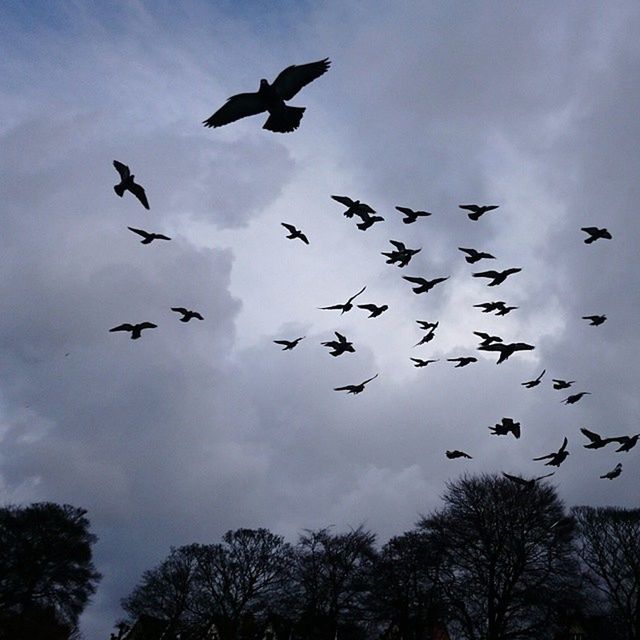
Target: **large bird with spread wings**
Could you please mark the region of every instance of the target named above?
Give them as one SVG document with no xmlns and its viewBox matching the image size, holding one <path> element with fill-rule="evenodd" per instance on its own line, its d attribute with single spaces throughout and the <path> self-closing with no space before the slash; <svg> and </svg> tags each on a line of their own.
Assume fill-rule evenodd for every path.
<svg viewBox="0 0 640 640">
<path fill-rule="evenodd" d="M 330 63 L 329 58 L 318 61 L 301 65 L 292 65 L 283 70 L 270 85 L 266 79 L 261 79 L 258 91 L 253 93 L 242 93 L 231 96 L 223 106 L 202 123 L 207 127 L 219 127 L 249 116 L 256 115 L 267 111 L 270 115 L 261 128 L 280 133 L 291 132 L 298 128 L 306 108 L 289 106 L 284 103 L 290 100 L 305 86 L 322 75 L 329 69 Z"/>
</svg>

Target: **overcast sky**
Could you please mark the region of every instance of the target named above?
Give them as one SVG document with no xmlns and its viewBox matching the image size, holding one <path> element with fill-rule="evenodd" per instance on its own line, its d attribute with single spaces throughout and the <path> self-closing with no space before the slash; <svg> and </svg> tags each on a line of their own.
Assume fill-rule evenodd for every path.
<svg viewBox="0 0 640 640">
<path fill-rule="evenodd" d="M 510 471 L 532 477 L 550 469 L 530 459 L 558 449 L 566 435 L 571 455 L 551 480 L 566 504 L 639 506 L 640 446 L 628 453 L 584 450 L 580 426 L 611 437 L 639 432 L 640 197 L 640 8 L 636 2 L 579 2 L 444 2 L 7 2 L 0 7 L 1 200 L 0 267 L 0 496 L 5 504 L 49 500 L 86 508 L 99 541 L 94 551 L 103 580 L 81 623 L 87 640 L 106 638 L 141 573 L 165 558 L 171 545 L 217 541 L 227 529 L 264 526 L 292 541 L 303 528 L 365 526 L 378 533 L 379 543 L 412 527 L 419 516 L 439 506 L 446 481 L 465 473 Z M 232 94 L 256 90 L 261 77 L 272 81 L 283 68 L 330 57 L 331 69 L 300 92 L 289 104 L 307 107 L 298 131 L 281 135 L 261 129 L 265 116 L 255 116 L 215 130 L 201 125 Z M 496 367 L 496 354 L 478 352 L 476 330 L 536 345 Z M 330 194 L 361 198 L 386 219 L 365 232 L 357 229 Z M 129 165 L 148 194 L 150 212 L 129 194 L 117 198 L 114 158 Z M 371 320 L 360 308 L 343 315 L 317 308 L 342 302 L 366 285 L 357 301 L 390 305 L 386 314 Z M 404 270 L 384 263 L 391 238 L 422 250 Z M 333 359 L 321 344 L 336 330 L 353 340 L 357 352 Z M 414 295 L 401 275 L 450 278 L 425 295 Z M 492 436 L 487 428 L 507 416 L 522 422 L 522 439 Z M 523 268 L 497 288 L 471 276 L 475 270 Z M 553 390 L 550 378 L 577 380 L 571 390 L 592 392 L 573 406 L 561 404 L 569 392 Z M 107 329 L 144 320 L 159 324 L 136 341 Z M 473 304 L 498 299 L 520 307 L 504 318 L 482 313 Z M 167 234 L 174 239 L 143 246 L 127 225 Z M 496 204 L 500 207 L 472 223 L 458 204 Z M 440 322 L 434 341 L 419 347 L 418 319 Z M 608 227 L 614 238 L 586 245 L 581 226 Z M 489 251 L 498 259 L 468 266 L 459 246 Z M 396 205 L 434 212 L 412 225 L 402 224 Z M 293 223 L 309 235 L 310 246 L 286 239 L 281 222 Z M 380 373 L 357 397 L 333 391 L 333 387 L 359 382 Z M 198 309 L 205 321 L 179 322 L 172 305 Z M 282 351 L 272 340 L 306 335 L 294 351 Z M 459 370 L 444 359 L 474 354 L 480 361 Z M 623 475 L 612 482 L 598 478 L 622 460 Z M 446 460 L 445 449 L 469 451 L 474 460 Z M 603 326 L 590 327 L 581 315 L 607 314 Z M 440 358 L 427 368 L 415 369 L 409 357 Z M 545 370 L 541 385 L 528 390 L 520 385 Z"/>
</svg>

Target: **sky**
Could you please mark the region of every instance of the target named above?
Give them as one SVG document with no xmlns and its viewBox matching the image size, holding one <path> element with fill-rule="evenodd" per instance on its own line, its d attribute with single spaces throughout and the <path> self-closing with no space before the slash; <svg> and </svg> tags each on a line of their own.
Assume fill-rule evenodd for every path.
<svg viewBox="0 0 640 640">
<path fill-rule="evenodd" d="M 640 138 L 640 6 L 630 2 L 300 2 L 132 2 L 6 2 L 0 8 L 1 191 L 0 275 L 0 502 L 11 505 L 47 500 L 86 508 L 96 536 L 95 563 L 103 578 L 80 623 L 87 640 L 106 638 L 123 613 L 118 602 L 176 545 L 217 542 L 228 529 L 265 527 L 293 542 L 304 528 L 364 526 L 377 533 L 379 544 L 413 527 L 419 516 L 439 507 L 448 482 L 464 473 L 505 472 L 537 477 L 551 469 L 531 459 L 558 449 L 566 435 L 570 456 L 550 480 L 566 504 L 639 506 L 640 447 L 627 453 L 584 450 L 580 426 L 611 437 L 640 432 L 639 266 Z M 233 94 L 257 90 L 260 78 L 272 81 L 283 68 L 329 57 L 332 67 L 288 103 L 306 108 L 299 130 L 284 135 L 265 131 L 262 114 L 213 130 L 201 124 Z M 476 330 L 535 345 L 496 367 L 496 354 L 478 352 Z M 370 204 L 385 220 L 362 233 L 330 196 L 343 194 Z M 129 193 L 117 198 L 114 159 L 127 164 L 147 191 L 149 212 Z M 366 285 L 357 302 L 390 305 L 381 317 L 317 309 L 342 302 Z M 404 270 L 384 262 L 390 238 L 421 250 Z M 450 278 L 427 294 L 414 295 L 401 275 Z M 352 340 L 357 352 L 333 358 L 320 343 L 332 339 L 336 330 Z M 522 423 L 522 438 L 492 436 L 487 428 L 507 416 Z M 474 271 L 522 267 L 501 286 L 490 288 Z M 591 392 L 574 406 L 561 403 L 570 392 L 553 390 L 550 378 L 576 380 L 571 390 Z M 501 299 L 519 308 L 503 318 L 481 313 L 473 304 Z M 158 324 L 135 342 L 110 327 L 144 321 Z M 127 226 L 167 234 L 172 240 L 143 246 Z M 500 207 L 472 223 L 458 204 L 494 204 Z M 614 238 L 585 245 L 582 226 L 607 227 Z M 414 348 L 422 334 L 415 320 L 439 321 L 434 341 Z M 468 265 L 458 246 L 488 251 L 498 259 Z M 396 205 L 431 211 L 433 215 L 405 226 Z M 380 374 L 357 397 L 332 390 Z M 310 245 L 287 239 L 281 221 L 293 224 L 308 234 Z M 199 310 L 205 320 L 180 323 L 173 305 Z M 273 340 L 306 336 L 294 350 L 284 352 Z M 445 359 L 474 354 L 479 362 L 459 369 Z M 464 449 L 473 460 L 447 460 L 446 449 Z M 581 316 L 606 313 L 605 324 L 592 328 Z M 623 474 L 614 481 L 599 479 L 622 460 Z M 426 368 L 414 368 L 410 357 L 440 359 Z M 520 385 L 544 371 L 542 383 L 531 390 Z"/>
</svg>

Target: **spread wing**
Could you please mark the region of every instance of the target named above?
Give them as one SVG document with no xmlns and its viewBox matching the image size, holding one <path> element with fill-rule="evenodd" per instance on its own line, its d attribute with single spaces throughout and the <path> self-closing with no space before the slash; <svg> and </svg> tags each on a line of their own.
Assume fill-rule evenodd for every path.
<svg viewBox="0 0 640 640">
<path fill-rule="evenodd" d="M 582 227 L 581 230 L 589 234 L 594 234 L 598 232 L 598 228 L 596 227 Z"/>
<path fill-rule="evenodd" d="M 353 385 L 346 385 L 346 386 L 335 388 L 333 390 L 340 391 L 342 390 L 349 391 L 355 388 L 355 386 Z"/>
<path fill-rule="evenodd" d="M 128 166 L 114 159 L 113 164 L 120 175 L 121 179 L 124 180 L 130 176 L 130 170 Z"/>
<path fill-rule="evenodd" d="M 145 209 L 149 210 L 150 209 L 149 205 L 144 188 L 140 184 L 135 183 L 129 187 L 129 189 L 133 195 L 137 197 L 140 202 L 141 202 Z"/>
<path fill-rule="evenodd" d="M 355 204 L 355 203 L 352 199 L 347 196 L 340 196 L 332 195 L 331 198 L 340 203 L 348 207 L 350 207 Z"/>
<path fill-rule="evenodd" d="M 596 433 L 589 430 L 585 428 L 581 428 L 580 431 L 592 442 L 598 442 L 602 440 L 601 436 Z"/>
<path fill-rule="evenodd" d="M 393 240 L 389 240 L 389 242 L 395 246 L 398 251 L 402 252 L 406 251 L 406 247 L 403 242 Z"/>
<path fill-rule="evenodd" d="M 500 271 L 500 273 L 494 270 L 489 270 L 487 271 L 472 273 L 473 277 L 482 277 L 495 278 L 502 274 Z"/>
<path fill-rule="evenodd" d="M 295 226 L 292 225 L 287 223 L 281 223 L 281 225 L 287 229 L 290 233 L 297 233 L 298 231 Z"/>
<path fill-rule="evenodd" d="M 403 277 L 406 281 L 420 285 L 424 285 L 428 283 L 427 282 L 424 278 L 420 277 L 403 276 Z"/>
<path fill-rule="evenodd" d="M 148 238 L 151 234 L 141 229 L 134 228 L 130 227 L 127 227 L 129 230 L 143 237 L 144 238 Z"/>
<path fill-rule="evenodd" d="M 119 325 L 110 329 L 109 328 L 109 332 L 125 331 L 133 331 L 134 328 L 132 324 L 126 323 Z"/>
<path fill-rule="evenodd" d="M 330 59 L 326 58 L 322 60 L 302 65 L 293 65 L 286 68 L 280 73 L 272 84 L 273 89 L 286 101 L 292 98 L 305 86 L 325 73 L 328 69 L 330 65 Z"/>
<path fill-rule="evenodd" d="M 267 110 L 267 105 L 257 92 L 255 93 L 244 93 L 231 96 L 223 106 L 202 123 L 207 127 L 219 127 L 249 116 L 256 115 Z"/>
<path fill-rule="evenodd" d="M 185 308 L 181 307 L 175 307 L 177 308 L 172 308 L 170 309 L 174 311 L 183 314 L 187 314 L 188 312 L 189 311 Z"/>
<path fill-rule="evenodd" d="M 141 330 L 144 329 L 153 328 L 157 328 L 157 325 L 153 323 L 149 322 L 142 322 L 144 323 L 140 323 L 136 326 Z"/>
</svg>

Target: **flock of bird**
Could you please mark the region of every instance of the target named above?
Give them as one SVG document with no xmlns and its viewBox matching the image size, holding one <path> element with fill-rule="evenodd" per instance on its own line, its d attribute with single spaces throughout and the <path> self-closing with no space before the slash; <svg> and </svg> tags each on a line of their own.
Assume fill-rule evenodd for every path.
<svg viewBox="0 0 640 640">
<path fill-rule="evenodd" d="M 272 83 L 262 78 L 258 92 L 232 95 L 223 106 L 202 123 L 207 127 L 219 127 L 249 116 L 267 112 L 268 116 L 262 128 L 275 132 L 284 133 L 294 131 L 300 124 L 305 108 L 286 105 L 302 88 L 329 70 L 330 60 L 324 59 L 303 65 L 293 65 L 283 70 Z M 343 214 L 348 219 L 359 219 L 355 226 L 362 232 L 385 220 L 369 204 L 343 195 L 331 195 L 332 199 L 345 207 Z M 477 350 L 498 354 L 497 364 L 501 364 L 517 352 L 534 350 L 534 346 L 524 342 L 507 343 L 499 336 L 476 331 L 475 335 L 480 339 Z M 640 434 L 611 437 L 603 437 L 585 427 L 580 430 L 590 442 L 583 447 L 597 450 L 613 443 L 620 444 L 616 452 L 628 452 L 637 444 Z M 136 183 L 128 167 L 115 160 L 114 165 L 122 180 L 113 188 L 120 197 L 128 190 L 149 210 L 149 204 L 143 187 Z M 344 302 L 318 308 L 322 310 L 339 310 L 341 316 L 356 307 L 368 311 L 368 318 L 376 318 L 389 309 L 388 305 L 353 303 L 366 290 L 364 286 Z M 406 268 L 422 248 L 409 248 L 400 240 L 388 240 L 393 248 L 382 253 L 387 263 L 400 268 Z M 489 287 L 499 286 L 508 278 L 522 271 L 518 266 L 501 270 L 490 269 L 473 273 L 472 277 L 486 279 Z M 427 294 L 436 286 L 448 280 L 449 276 L 430 279 L 415 275 L 406 275 L 402 279 L 411 284 L 414 295 Z M 355 346 L 342 334 L 335 330 L 335 340 L 327 340 L 321 343 L 333 357 L 355 352 Z M 500 422 L 489 428 L 491 435 L 521 437 L 521 424 L 505 416 Z M 565 436 L 561 447 L 556 451 L 536 457 L 533 461 L 546 461 L 545 465 L 559 467 L 569 455 L 568 440 Z M 504 316 L 518 308 L 498 300 L 474 304 L 483 312 Z M 475 223 L 487 213 L 498 209 L 499 205 L 462 204 L 458 207 L 466 212 L 469 219 Z M 138 339 L 144 329 L 157 328 L 155 323 L 143 322 L 136 324 L 127 323 L 111 328 L 110 332 L 125 331 L 131 333 L 131 339 Z M 404 224 L 415 224 L 418 220 L 431 216 L 432 212 L 396 206 Z M 467 247 L 458 247 L 468 264 L 497 259 L 492 254 Z M 420 329 L 425 332 L 415 347 L 428 343 L 434 339 L 439 322 L 417 320 Z M 359 383 L 334 387 L 335 391 L 356 395 L 362 393 L 367 385 L 379 377 L 377 373 Z M 583 242 L 590 244 L 602 239 L 613 239 L 607 228 L 581 227 L 588 237 Z M 281 222 L 287 233 L 286 238 L 310 245 L 308 236 L 293 224 Z M 550 477 L 552 473 L 528 479 L 503 472 L 506 478 L 522 486 L 532 488 L 539 480 Z M 131 227 L 127 228 L 142 237 L 142 244 L 149 244 L 156 240 L 171 240 L 167 236 Z M 462 355 L 446 359 L 459 368 L 478 362 L 476 356 Z M 286 351 L 294 350 L 306 336 L 293 338 L 273 340 Z M 195 318 L 204 319 L 199 313 L 182 307 L 171 307 L 172 311 L 181 313 L 183 323 Z M 565 404 L 575 404 L 591 392 L 581 391 L 562 399 Z M 568 389 L 574 384 L 574 380 L 552 379 L 554 390 Z M 455 449 L 444 452 L 448 459 L 473 458 L 466 452 Z M 410 357 L 416 368 L 426 367 L 440 360 Z M 543 370 L 537 378 L 520 383 L 529 390 L 540 384 L 547 370 Z M 606 321 L 606 315 L 584 315 L 592 326 L 599 326 Z M 622 473 L 622 464 L 618 463 L 612 470 L 599 477 L 612 480 Z"/>
</svg>

